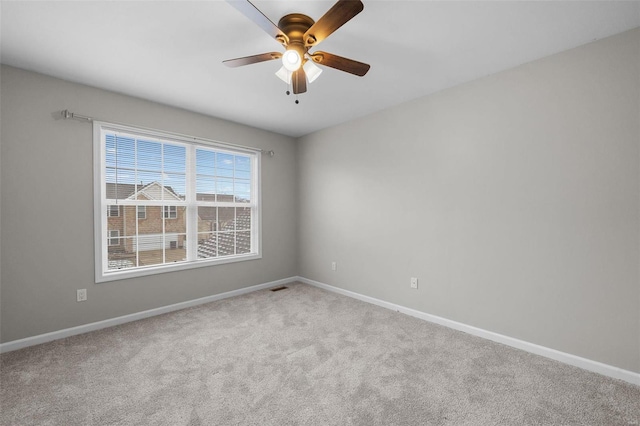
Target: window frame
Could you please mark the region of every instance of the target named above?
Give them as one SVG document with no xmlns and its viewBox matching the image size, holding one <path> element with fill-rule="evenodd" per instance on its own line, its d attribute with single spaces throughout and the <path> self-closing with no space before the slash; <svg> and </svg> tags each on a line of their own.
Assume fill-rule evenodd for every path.
<svg viewBox="0 0 640 426">
<path fill-rule="evenodd" d="M 177 211 L 177 206 L 175 205 L 164 205 L 163 208 L 163 219 L 167 219 L 169 220 L 176 219 L 178 218 Z"/>
<path fill-rule="evenodd" d="M 99 121 L 93 121 L 94 178 L 94 232 L 95 254 L 95 282 L 98 283 L 137 277 L 258 259 L 262 259 L 262 248 L 261 155 L 258 149 L 231 147 L 223 143 L 218 144 L 167 132 Z M 108 245 L 108 217 L 107 205 L 114 204 L 113 200 L 106 199 L 106 151 L 105 134 L 114 132 L 126 134 L 185 147 L 187 151 L 186 158 L 186 196 L 184 201 L 171 200 L 167 206 L 175 208 L 175 218 L 166 218 L 172 220 L 178 217 L 177 212 L 180 206 L 186 207 L 185 218 L 186 230 L 185 243 L 190 259 L 180 262 L 121 269 L 108 269 L 108 249 L 113 246 Z M 251 162 L 251 202 L 237 207 L 248 207 L 252 208 L 251 229 L 251 249 L 249 253 L 209 258 L 198 258 L 198 242 L 197 209 L 202 203 L 196 200 L 195 187 L 196 172 L 195 165 L 195 153 L 198 148 L 208 149 L 227 154 L 248 156 Z M 118 200 L 118 205 L 142 205 L 134 200 Z"/>
<path fill-rule="evenodd" d="M 136 220 L 145 220 L 146 218 L 146 205 L 137 205 L 136 212 Z M 140 214 L 140 213 L 142 212 L 142 218 Z M 139 209 L 143 208 L 143 210 L 142 211 Z"/>
<path fill-rule="evenodd" d="M 107 243 L 108 241 L 108 247 L 115 247 L 120 246 L 120 231 L 118 230 L 110 230 L 112 229 L 108 230 Z M 118 234 L 115 237 L 111 235 L 114 232 Z M 117 241 L 116 244 L 111 244 L 114 239 Z"/>
<path fill-rule="evenodd" d="M 107 206 L 107 217 L 120 217 L 120 209 L 119 205 L 115 204 L 112 204 Z M 114 208 L 115 206 L 115 209 L 114 209 L 117 214 L 112 214 L 112 208 Z"/>
</svg>

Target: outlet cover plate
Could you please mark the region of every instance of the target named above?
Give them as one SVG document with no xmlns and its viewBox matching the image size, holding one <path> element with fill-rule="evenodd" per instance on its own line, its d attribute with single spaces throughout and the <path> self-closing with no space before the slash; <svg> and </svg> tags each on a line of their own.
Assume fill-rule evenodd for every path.
<svg viewBox="0 0 640 426">
<path fill-rule="evenodd" d="M 85 289 L 77 289 L 77 301 L 79 302 L 86 301 L 87 299 L 87 290 Z"/>
</svg>

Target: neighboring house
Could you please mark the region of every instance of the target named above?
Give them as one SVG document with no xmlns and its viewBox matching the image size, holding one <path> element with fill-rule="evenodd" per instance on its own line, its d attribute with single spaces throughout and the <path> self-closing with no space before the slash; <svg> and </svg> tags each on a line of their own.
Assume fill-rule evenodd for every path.
<svg viewBox="0 0 640 426">
<path fill-rule="evenodd" d="M 163 186 L 156 181 L 140 187 L 133 184 L 124 184 L 106 183 L 107 199 L 130 200 L 164 200 L 168 204 L 164 206 L 142 206 L 108 205 L 107 210 L 108 248 L 110 259 L 124 259 L 135 256 L 135 252 L 140 252 L 167 249 L 184 249 L 186 236 L 186 207 L 171 205 L 172 200 L 181 202 L 185 199 L 168 186 Z M 198 258 L 216 257 L 250 252 L 251 209 L 228 207 L 198 207 Z M 213 201 L 213 196 L 209 194 L 196 194 L 199 201 Z M 233 195 L 218 194 L 217 201 L 233 201 Z"/>
<path fill-rule="evenodd" d="M 127 206 L 111 205 L 107 207 L 109 242 L 108 240 L 109 252 L 135 252 L 139 245 L 139 251 L 159 250 L 163 248 L 183 248 L 186 230 L 185 210 L 183 206 L 170 206 L 171 201 L 184 201 L 181 197 L 173 191 L 171 187 L 164 187 L 156 181 L 137 189 L 134 184 L 107 184 L 107 198 L 112 198 L 128 200 L 165 200 L 169 205 L 163 206 Z"/>
</svg>

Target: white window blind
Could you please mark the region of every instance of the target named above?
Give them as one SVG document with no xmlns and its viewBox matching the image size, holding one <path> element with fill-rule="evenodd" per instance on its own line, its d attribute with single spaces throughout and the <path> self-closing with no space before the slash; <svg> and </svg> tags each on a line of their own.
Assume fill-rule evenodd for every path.
<svg viewBox="0 0 640 426">
<path fill-rule="evenodd" d="M 260 258 L 258 177 L 259 157 L 256 152 L 193 143 L 170 135 L 100 122 L 94 122 L 94 132 L 96 191 L 96 212 L 102 212 L 95 217 L 96 239 L 96 282 L 235 261 Z"/>
</svg>

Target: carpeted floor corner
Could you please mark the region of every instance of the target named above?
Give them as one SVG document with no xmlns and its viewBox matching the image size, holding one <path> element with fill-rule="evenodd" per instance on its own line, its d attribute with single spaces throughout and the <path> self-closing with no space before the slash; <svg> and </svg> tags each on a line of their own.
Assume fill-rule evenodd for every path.
<svg viewBox="0 0 640 426">
<path fill-rule="evenodd" d="M 281 292 L 261 291 L 0 355 L 0 425 L 435 425 L 640 425 L 640 387 L 622 382 L 297 282 Z"/>
</svg>

